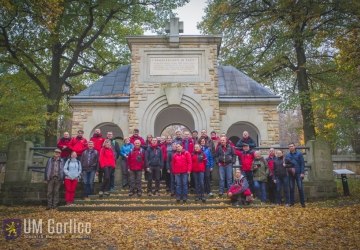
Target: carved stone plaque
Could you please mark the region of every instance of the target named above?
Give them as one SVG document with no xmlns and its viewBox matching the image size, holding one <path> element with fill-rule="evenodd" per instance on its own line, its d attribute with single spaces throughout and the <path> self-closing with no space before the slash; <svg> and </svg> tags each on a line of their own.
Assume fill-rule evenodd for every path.
<svg viewBox="0 0 360 250">
<path fill-rule="evenodd" d="M 199 75 L 199 58 L 195 57 L 151 57 L 150 60 L 150 76 L 180 76 Z"/>
</svg>

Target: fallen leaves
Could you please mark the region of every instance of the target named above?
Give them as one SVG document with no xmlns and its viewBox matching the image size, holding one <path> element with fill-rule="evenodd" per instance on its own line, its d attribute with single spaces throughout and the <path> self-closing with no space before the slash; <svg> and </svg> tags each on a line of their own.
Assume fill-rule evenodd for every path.
<svg viewBox="0 0 360 250">
<path fill-rule="evenodd" d="M 41 249 L 70 247 L 75 248 L 104 249 L 145 249 L 168 249 L 177 248 L 192 249 L 205 248 L 216 249 L 267 248 L 308 248 L 331 249 L 335 248 L 358 249 L 360 245 L 360 204 L 343 207 L 321 207 L 314 203 L 304 209 L 298 206 L 289 208 L 284 207 L 268 208 L 235 209 L 188 211 L 171 210 L 167 211 L 111 212 L 60 212 L 53 210 L 44 212 L 43 208 L 31 207 L 2 207 L 1 218 L 26 218 L 47 220 L 53 217 L 57 221 L 64 222 L 75 218 L 79 222 L 91 222 L 91 233 L 89 238 L 79 239 L 68 237 L 57 239 L 42 238 L 38 239 L 27 239 L 23 237 L 10 241 L 5 241 L 4 236 L 0 240 L 3 249 L 29 249 L 34 248 Z"/>
</svg>

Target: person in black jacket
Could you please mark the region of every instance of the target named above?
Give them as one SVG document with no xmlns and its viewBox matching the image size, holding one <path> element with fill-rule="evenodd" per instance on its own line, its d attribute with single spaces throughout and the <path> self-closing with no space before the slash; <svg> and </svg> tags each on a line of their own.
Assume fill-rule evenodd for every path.
<svg viewBox="0 0 360 250">
<path fill-rule="evenodd" d="M 84 198 L 87 199 L 89 195 L 93 194 L 94 184 L 94 180 L 95 174 L 98 169 L 99 155 L 97 150 L 95 150 L 93 141 L 88 141 L 88 149 L 84 151 L 82 155 L 80 160 L 82 168 L 82 176 L 84 187 Z"/>
<path fill-rule="evenodd" d="M 147 187 L 148 195 L 151 196 L 152 194 L 156 195 L 160 195 L 159 191 L 160 187 L 160 182 L 161 170 L 163 167 L 163 160 L 162 151 L 160 147 L 158 145 L 157 138 L 152 138 L 151 143 L 151 145 L 147 148 L 145 158 L 146 166 L 146 170 L 149 174 Z M 152 192 L 152 183 L 153 179 L 155 182 L 155 190 L 156 191 Z"/>
<path fill-rule="evenodd" d="M 243 144 L 245 144 L 249 145 L 250 149 L 254 149 L 256 147 L 256 143 L 255 142 L 249 135 L 248 131 L 244 131 L 243 133 L 243 137 L 237 142 L 236 147 L 238 148 L 242 148 Z"/>
<path fill-rule="evenodd" d="M 281 150 L 277 150 L 279 151 L 276 151 L 276 156 L 274 159 L 274 172 L 273 181 L 275 182 L 276 186 L 276 196 L 277 204 L 281 206 L 282 200 L 282 190 L 284 191 L 285 197 L 285 205 L 288 206 L 290 205 L 290 201 L 289 182 L 289 178 L 287 168 L 285 167 L 285 163 L 283 153 Z"/>
</svg>

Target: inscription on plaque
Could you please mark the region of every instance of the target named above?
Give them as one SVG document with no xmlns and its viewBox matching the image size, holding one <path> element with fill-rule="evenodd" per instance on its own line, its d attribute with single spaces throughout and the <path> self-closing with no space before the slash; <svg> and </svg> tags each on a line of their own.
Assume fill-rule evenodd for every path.
<svg viewBox="0 0 360 250">
<path fill-rule="evenodd" d="M 182 75 L 186 76 L 191 75 L 199 75 L 199 58 L 193 57 L 184 58 L 174 57 L 156 57 L 150 58 L 150 76 L 167 76 L 176 75 L 180 76 Z"/>
</svg>

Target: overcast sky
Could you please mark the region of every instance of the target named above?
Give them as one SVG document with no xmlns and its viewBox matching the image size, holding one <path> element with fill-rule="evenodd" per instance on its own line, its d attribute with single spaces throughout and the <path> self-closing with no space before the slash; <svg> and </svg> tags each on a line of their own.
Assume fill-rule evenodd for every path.
<svg viewBox="0 0 360 250">
<path fill-rule="evenodd" d="M 179 16 L 179 21 L 183 21 L 184 23 L 184 35 L 196 35 L 200 34 L 196 27 L 197 23 L 201 21 L 202 17 L 203 15 L 204 17 L 204 9 L 206 6 L 206 0 L 190 0 L 190 2 L 186 4 L 182 7 L 174 11 L 177 15 L 178 18 Z"/>
</svg>

